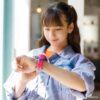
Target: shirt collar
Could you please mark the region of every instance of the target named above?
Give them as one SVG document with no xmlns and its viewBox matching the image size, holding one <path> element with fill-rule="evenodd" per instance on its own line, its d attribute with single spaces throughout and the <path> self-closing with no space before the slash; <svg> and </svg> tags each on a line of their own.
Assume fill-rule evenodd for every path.
<svg viewBox="0 0 100 100">
<path fill-rule="evenodd" d="M 71 46 L 66 46 L 68 47 L 65 47 L 62 51 L 58 53 L 58 55 L 64 58 L 69 58 L 75 54 L 75 53 Z M 40 54 L 43 54 L 45 49 L 49 47 L 46 45 L 44 47 L 43 45 L 40 49 Z"/>
<path fill-rule="evenodd" d="M 61 57 L 65 58 L 69 58 L 75 54 L 75 53 L 71 46 L 68 46 L 64 48 L 59 54 Z"/>
</svg>

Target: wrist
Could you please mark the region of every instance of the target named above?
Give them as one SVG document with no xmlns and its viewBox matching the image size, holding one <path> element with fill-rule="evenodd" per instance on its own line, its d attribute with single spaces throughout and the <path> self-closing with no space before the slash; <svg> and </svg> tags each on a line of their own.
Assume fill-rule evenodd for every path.
<svg viewBox="0 0 100 100">
<path fill-rule="evenodd" d="M 25 89 L 27 82 L 28 81 L 24 81 L 19 79 L 19 81 L 15 84 L 14 89 L 14 99 L 17 100 L 22 94 Z"/>
<path fill-rule="evenodd" d="M 20 73 L 20 75 L 18 81 L 19 83 L 24 84 L 28 84 L 26 83 L 30 80 L 27 78 L 27 74 L 25 73 Z"/>
<path fill-rule="evenodd" d="M 25 85 L 23 84 L 27 84 L 29 80 L 24 78 L 25 79 L 21 79 L 20 77 L 19 82 L 19 83 Z"/>
</svg>

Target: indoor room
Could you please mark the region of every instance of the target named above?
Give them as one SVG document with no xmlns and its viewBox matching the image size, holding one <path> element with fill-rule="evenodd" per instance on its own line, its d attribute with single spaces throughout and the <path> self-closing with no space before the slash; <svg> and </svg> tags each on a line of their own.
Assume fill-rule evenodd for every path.
<svg viewBox="0 0 100 100">
<path fill-rule="evenodd" d="M 94 72 L 95 76 L 94 83 L 95 88 L 92 96 L 87 99 L 83 99 L 85 100 L 100 100 L 100 4 L 99 0 L 1 0 L 0 3 L 0 38 L 1 36 L 0 43 L 0 91 L 1 89 L 0 96 L 0 100 L 7 100 L 6 97 L 4 86 L 4 84 L 8 78 L 12 70 L 11 64 L 13 59 L 18 56 L 26 54 L 31 50 L 37 48 L 38 46 L 38 42 L 41 36 L 42 32 L 41 17 L 46 8 L 50 6 L 52 3 L 61 1 L 73 6 L 75 9 L 77 13 L 78 19 L 77 21 L 80 32 L 81 41 L 80 43 L 82 55 L 83 55 L 88 58 L 91 62 L 93 62 L 96 68 L 96 71 Z M 76 99 L 79 100 L 83 100 L 79 98 L 78 98 Z"/>
</svg>

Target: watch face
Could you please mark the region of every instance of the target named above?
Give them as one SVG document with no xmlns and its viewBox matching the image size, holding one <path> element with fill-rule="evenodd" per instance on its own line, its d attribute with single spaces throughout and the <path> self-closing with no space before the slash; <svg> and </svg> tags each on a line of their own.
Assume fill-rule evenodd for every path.
<svg viewBox="0 0 100 100">
<path fill-rule="evenodd" d="M 46 56 L 42 54 L 40 56 L 39 54 L 39 59 L 37 65 L 37 67 L 40 71 L 43 67 L 43 62 L 46 58 Z"/>
</svg>

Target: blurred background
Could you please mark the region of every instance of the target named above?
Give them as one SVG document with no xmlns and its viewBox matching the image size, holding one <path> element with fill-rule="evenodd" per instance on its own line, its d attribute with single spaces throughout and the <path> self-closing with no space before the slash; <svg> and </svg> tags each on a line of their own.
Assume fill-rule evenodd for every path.
<svg viewBox="0 0 100 100">
<path fill-rule="evenodd" d="M 6 100 L 5 92 L 3 86 L 4 83 L 10 74 L 12 70 L 11 69 L 11 62 L 14 57 L 19 55 L 24 54 L 30 50 L 37 47 L 37 42 L 39 38 L 41 35 L 41 26 L 40 22 L 41 14 L 47 6 L 51 4 L 51 3 L 60 1 L 67 2 L 71 5 L 74 6 L 77 12 L 78 16 L 78 25 L 80 29 L 81 35 L 81 40 L 82 54 L 89 58 L 92 62 L 93 61 L 96 66 L 97 71 L 96 69 L 95 73 L 96 77 L 95 80 L 95 91 L 92 97 L 86 100 L 100 100 L 100 4 L 99 0 L 0 0 L 0 100 Z"/>
</svg>

